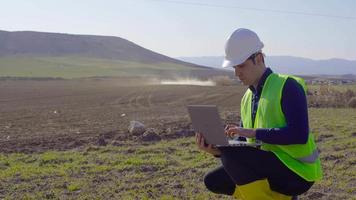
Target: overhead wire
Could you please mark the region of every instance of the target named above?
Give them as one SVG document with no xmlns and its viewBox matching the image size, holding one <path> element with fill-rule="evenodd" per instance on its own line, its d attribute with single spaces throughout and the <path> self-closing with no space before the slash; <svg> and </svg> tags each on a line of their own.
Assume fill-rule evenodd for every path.
<svg viewBox="0 0 356 200">
<path fill-rule="evenodd" d="M 171 0 L 148 0 L 151 1 L 156 1 L 168 3 L 182 4 L 186 5 L 201 6 L 209 7 L 224 8 L 234 9 L 249 10 L 263 12 L 279 13 L 283 14 L 287 14 L 302 15 L 307 16 L 322 17 L 335 18 L 351 20 L 356 20 L 356 17 L 350 16 L 331 15 L 329 14 L 316 13 L 297 11 L 286 10 L 270 9 L 261 8 L 249 7 L 244 7 L 233 5 L 213 4 L 187 1 Z"/>
</svg>

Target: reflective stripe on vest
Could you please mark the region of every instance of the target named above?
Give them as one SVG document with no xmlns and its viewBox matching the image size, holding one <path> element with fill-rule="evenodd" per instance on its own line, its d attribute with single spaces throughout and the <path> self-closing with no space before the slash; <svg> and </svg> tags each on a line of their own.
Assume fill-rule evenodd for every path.
<svg viewBox="0 0 356 200">
<path fill-rule="evenodd" d="M 316 149 L 308 156 L 303 157 L 299 158 L 295 158 L 298 160 L 305 163 L 313 163 L 317 160 L 319 156 L 319 152 L 318 149 Z"/>
</svg>

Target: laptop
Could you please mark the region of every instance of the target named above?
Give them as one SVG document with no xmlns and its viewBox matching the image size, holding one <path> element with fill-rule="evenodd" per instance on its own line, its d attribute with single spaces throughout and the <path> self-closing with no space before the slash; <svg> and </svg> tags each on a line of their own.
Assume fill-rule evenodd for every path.
<svg viewBox="0 0 356 200">
<path fill-rule="evenodd" d="M 228 137 L 225 133 L 224 126 L 220 117 L 217 106 L 213 105 L 188 105 L 187 107 L 190 118 L 192 122 L 192 125 L 196 133 L 197 132 L 203 134 L 206 141 L 206 143 L 215 145 L 216 146 L 260 146 L 260 143 L 253 143 L 245 141 L 237 140 L 238 139 Z"/>
</svg>

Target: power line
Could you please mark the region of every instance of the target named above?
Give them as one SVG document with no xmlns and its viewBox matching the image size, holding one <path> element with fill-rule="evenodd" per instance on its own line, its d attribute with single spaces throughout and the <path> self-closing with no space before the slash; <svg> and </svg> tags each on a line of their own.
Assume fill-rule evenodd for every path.
<svg viewBox="0 0 356 200">
<path fill-rule="evenodd" d="M 247 7 L 243 7 L 231 5 L 213 4 L 194 2 L 183 1 L 171 0 L 149 0 L 152 1 L 158 1 L 168 3 L 183 4 L 188 5 L 199 6 L 210 7 L 227 8 L 232 9 L 232 8 L 236 9 L 247 10 L 276 13 L 289 14 L 300 15 L 309 16 L 326 17 L 331 18 L 335 18 L 351 20 L 356 20 L 356 17 L 348 16 L 342 16 L 325 14 L 317 13 L 312 13 L 297 11 L 284 10 L 270 9 L 259 8 Z"/>
</svg>

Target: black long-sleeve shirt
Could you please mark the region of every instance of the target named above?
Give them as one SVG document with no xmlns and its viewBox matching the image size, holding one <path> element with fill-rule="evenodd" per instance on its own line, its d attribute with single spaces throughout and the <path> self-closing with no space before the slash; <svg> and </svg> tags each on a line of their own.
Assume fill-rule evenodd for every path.
<svg viewBox="0 0 356 200">
<path fill-rule="evenodd" d="M 288 78 L 285 83 L 282 93 L 281 102 L 282 110 L 285 116 L 287 125 L 281 128 L 258 128 L 256 131 L 256 139 L 267 143 L 274 144 L 280 144 L 284 145 L 291 144 L 303 144 L 307 142 L 309 130 L 308 119 L 307 101 L 305 93 L 303 88 L 296 80 L 292 78 Z M 252 102 L 252 121 L 254 122 L 259 101 L 265 81 L 270 74 L 273 73 L 271 69 L 267 68 L 261 78 L 256 89 L 252 86 L 249 87 L 253 93 Z M 242 127 L 244 125 L 241 123 Z"/>
</svg>

